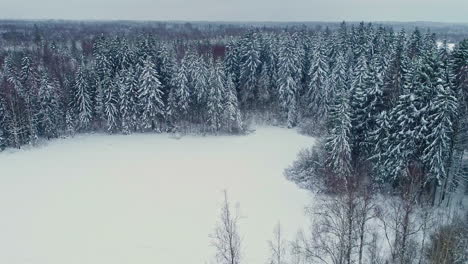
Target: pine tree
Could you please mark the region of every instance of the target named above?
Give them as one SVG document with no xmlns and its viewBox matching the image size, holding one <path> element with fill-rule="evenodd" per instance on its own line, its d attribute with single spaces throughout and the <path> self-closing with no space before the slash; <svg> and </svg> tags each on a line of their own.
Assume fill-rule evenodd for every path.
<svg viewBox="0 0 468 264">
<path fill-rule="evenodd" d="M 398 36 L 395 46 L 395 49 L 392 53 L 389 64 L 384 73 L 383 80 L 383 84 L 384 102 L 386 102 L 386 110 L 389 110 L 397 101 L 399 96 L 403 94 L 403 88 L 405 81 L 406 83 L 405 77 L 408 71 L 408 58 L 405 51 L 405 32 L 401 31 Z"/>
<path fill-rule="evenodd" d="M 166 45 L 165 43 L 159 43 L 153 59 L 154 66 L 158 79 L 161 84 L 160 90 L 162 93 L 162 100 L 165 106 L 166 105 L 168 96 L 170 92 L 171 88 L 171 83 L 174 77 L 176 61 L 174 55 L 176 53 L 173 49 L 174 47 Z"/>
<path fill-rule="evenodd" d="M 309 89 L 310 79 L 310 71 L 312 67 L 313 44 L 310 38 L 305 31 L 301 31 L 298 37 L 298 43 L 300 51 L 301 65 L 301 90 L 300 94 L 302 95 L 306 93 Z"/>
<path fill-rule="evenodd" d="M 464 40 L 458 44 L 453 52 L 453 69 L 455 77 L 454 84 L 456 88 L 459 92 L 458 92 L 457 96 L 461 96 L 464 100 L 464 105 L 463 110 L 465 115 L 468 107 L 468 40 Z"/>
<path fill-rule="evenodd" d="M 411 35 L 409 40 L 408 47 L 408 54 L 411 60 L 412 59 L 418 59 L 419 56 L 422 55 L 424 43 L 423 38 L 419 29 L 417 28 L 416 28 Z"/>
<path fill-rule="evenodd" d="M 344 55 L 342 52 L 339 52 L 336 57 L 336 61 L 332 70 L 329 83 L 329 96 L 328 96 L 330 99 L 329 104 L 333 104 L 336 94 L 342 89 L 339 87 L 344 87 L 344 86 L 347 82 L 347 72 L 348 72 L 346 63 Z"/>
<path fill-rule="evenodd" d="M 351 170 L 351 117 L 348 95 L 348 91 L 343 90 L 338 93 L 330 112 L 330 119 L 329 123 L 331 127 L 330 129 L 330 133 L 327 137 L 325 146 L 328 152 L 327 164 L 336 175 L 343 178 L 350 176 Z"/>
<path fill-rule="evenodd" d="M 356 143 L 353 147 L 353 151 L 357 156 L 361 156 L 365 142 L 367 129 L 368 113 L 366 108 L 367 100 L 368 86 L 372 85 L 369 74 L 370 73 L 368 65 L 366 55 L 362 55 L 358 58 L 358 62 L 353 70 L 352 74 L 351 93 L 351 97 L 352 117 L 351 117 L 353 126 L 352 127 L 353 141 Z"/>
<path fill-rule="evenodd" d="M 374 163 L 373 172 L 374 182 L 379 184 L 383 184 L 387 179 L 386 169 L 385 164 L 387 158 L 392 158 L 387 156 L 391 138 L 397 133 L 391 129 L 395 127 L 391 123 L 390 117 L 387 111 L 383 110 L 377 117 L 375 121 L 376 125 L 376 129 L 370 132 L 370 141 L 372 146 L 371 150 L 370 159 Z"/>
<path fill-rule="evenodd" d="M 110 58 L 109 44 L 105 43 L 106 47 L 101 47 L 99 46 L 94 48 L 100 50 L 94 50 L 96 58 L 94 68 L 94 78 L 90 78 L 93 82 L 94 87 L 95 103 L 93 109 L 95 114 L 94 117 L 99 122 L 106 119 L 105 117 L 106 115 L 103 103 L 104 103 L 104 96 L 105 90 L 110 88 L 113 74 L 113 69 L 112 58 Z M 89 84 L 88 89 L 90 96 L 91 94 L 92 86 L 91 88 Z"/>
<path fill-rule="evenodd" d="M 329 63 L 323 45 L 323 40 L 319 39 L 316 47 L 313 54 L 313 60 L 312 65 L 309 72 L 310 77 L 310 81 L 306 98 L 308 98 L 308 111 L 314 114 L 317 121 L 325 120 L 326 118 L 328 106 L 332 103 L 329 92 L 329 77 L 328 79 L 329 71 Z"/>
<path fill-rule="evenodd" d="M 189 76 L 193 83 L 192 85 L 193 87 L 192 92 L 193 90 L 191 101 L 193 105 L 191 108 L 196 121 L 202 122 L 205 121 L 205 117 L 203 116 L 206 111 L 207 102 L 209 94 L 210 88 L 210 72 L 207 64 L 202 58 L 198 57 L 194 62 L 191 73 L 189 70 Z"/>
<path fill-rule="evenodd" d="M 58 136 L 58 126 L 59 106 L 58 101 L 56 97 L 57 94 L 50 80 L 46 71 L 43 71 L 40 84 L 39 91 L 39 106 L 38 119 L 42 134 L 44 136 L 48 139 Z"/>
<path fill-rule="evenodd" d="M 293 127 L 296 125 L 298 116 L 297 110 L 297 92 L 300 79 L 300 70 L 299 65 L 300 63 L 294 48 L 294 44 L 289 38 L 285 38 L 280 53 L 279 84 L 279 96 L 280 102 L 282 109 L 286 114 L 288 127 Z"/>
<path fill-rule="evenodd" d="M 251 32 L 245 36 L 241 50 L 241 68 L 240 66 L 241 98 L 242 102 L 244 103 L 253 98 L 254 94 L 254 90 L 257 84 L 258 78 L 258 74 L 259 68 L 261 64 L 260 57 L 260 49 L 256 34 L 253 32 Z"/>
<path fill-rule="evenodd" d="M 211 132 L 217 132 L 221 129 L 222 125 L 222 116 L 224 109 L 223 104 L 224 82 L 224 73 L 221 68 L 219 64 L 215 64 L 211 70 L 210 82 L 207 101 L 207 105 L 208 125 Z"/>
<path fill-rule="evenodd" d="M 448 46 L 448 44 L 446 40 L 444 40 L 441 47 L 438 49 L 437 56 L 438 65 L 442 72 L 442 80 L 449 85 L 453 85 L 454 79 L 455 77 L 453 71 L 453 60 L 451 54 L 451 52 Z"/>
<path fill-rule="evenodd" d="M 74 135 L 76 131 L 76 127 L 74 115 L 71 109 L 68 109 L 66 112 L 65 118 L 66 132 L 67 136 L 72 136 Z"/>
<path fill-rule="evenodd" d="M 242 119 L 238 103 L 237 93 L 232 78 L 228 75 L 226 79 L 226 87 L 224 95 L 225 97 L 224 102 L 224 109 L 225 119 L 226 125 L 225 126 L 229 132 L 240 132 L 243 128 Z"/>
<path fill-rule="evenodd" d="M 237 42 L 231 38 L 226 46 L 227 52 L 226 50 L 226 55 L 224 61 L 225 61 L 226 73 L 230 74 L 232 76 L 232 80 L 236 87 L 239 85 L 240 76 L 241 74 L 240 59 L 240 48 Z"/>
<path fill-rule="evenodd" d="M 117 75 L 112 82 L 107 82 L 107 86 L 102 88 L 104 88 L 103 91 L 102 105 L 104 118 L 106 121 L 106 127 L 108 132 L 112 132 L 116 130 L 117 126 L 118 117 L 119 111 L 119 90 L 121 86 L 119 84 L 120 80 L 120 76 Z"/>
<path fill-rule="evenodd" d="M 353 150 L 354 154 L 358 155 L 362 161 L 367 160 L 370 156 L 373 150 L 373 144 L 371 135 L 372 131 L 377 130 L 376 123 L 380 113 L 380 112 L 384 110 L 383 100 L 382 81 L 381 75 L 377 70 L 377 58 L 374 58 L 368 66 L 364 64 L 363 68 L 358 68 L 358 70 L 365 71 L 355 75 L 361 75 L 362 80 L 357 81 L 354 85 L 352 92 L 352 103 L 353 113 L 352 117 L 353 129 L 353 140 L 355 143 Z"/>
<path fill-rule="evenodd" d="M 139 77 L 135 71 L 133 67 L 128 69 L 124 69 L 119 73 L 120 78 L 116 80 L 119 88 L 119 108 L 121 121 L 122 131 L 125 134 L 129 134 L 134 131 L 139 130 L 139 106 L 138 95 L 139 85 L 138 81 Z"/>
<path fill-rule="evenodd" d="M 263 107 L 264 110 L 266 107 L 270 102 L 272 96 L 270 79 L 268 75 L 268 70 L 266 64 L 263 64 L 262 69 L 259 75 L 258 86 L 258 98 L 255 99 L 257 100 L 259 105 Z"/>
<path fill-rule="evenodd" d="M 173 90 L 174 94 L 172 102 L 173 106 L 171 107 L 176 110 L 177 113 L 180 118 L 186 118 L 189 111 L 191 94 L 189 88 L 187 68 L 187 64 L 185 60 L 183 60 L 176 73 L 173 80 Z"/>
<path fill-rule="evenodd" d="M 458 101 L 453 92 L 453 91 L 443 85 L 443 81 L 439 78 L 439 83 L 436 88 L 437 88 L 436 95 L 431 105 L 430 114 L 431 125 L 430 133 L 426 139 L 429 145 L 425 148 L 423 158 L 426 164 L 428 165 L 431 176 L 427 181 L 433 179 L 440 185 L 443 179 L 447 178 L 448 166 L 448 159 L 451 155 L 452 147 L 452 142 L 454 138 L 454 125 L 458 112 Z"/>
<path fill-rule="evenodd" d="M 154 64 L 150 60 L 146 60 L 142 71 L 140 75 L 138 97 L 139 98 L 142 110 L 142 127 L 148 129 L 159 130 L 158 126 L 158 120 L 163 120 L 165 112 L 165 106 L 162 98 L 163 94 L 162 90 L 162 85 L 158 77 Z"/>
<path fill-rule="evenodd" d="M 8 145 L 8 140 L 6 132 L 7 128 L 7 122 L 8 118 L 7 115 L 8 115 L 6 107 L 4 101 L 2 97 L 0 97 L 0 151 L 5 149 Z"/>
<path fill-rule="evenodd" d="M 3 67 L 3 75 L 9 83 L 13 86 L 13 90 L 9 97 L 5 98 L 3 102 L 4 109 L 8 109 L 8 111 L 4 111 L 3 122 L 5 124 L 4 131 L 7 135 L 8 145 L 16 148 L 20 148 L 22 144 L 28 143 L 21 139 L 25 136 L 23 136 L 27 130 L 26 126 L 22 120 L 22 115 L 24 111 L 21 107 L 22 103 L 21 100 L 21 96 L 23 92 L 21 80 L 19 75 L 19 71 L 16 70 L 15 63 L 15 58 L 14 53 L 10 53 L 5 59 Z"/>
<path fill-rule="evenodd" d="M 89 91 L 89 87 L 88 83 L 86 79 L 84 65 L 81 65 L 77 72 L 76 82 L 74 86 L 75 90 L 75 99 L 74 104 L 78 117 L 78 125 L 79 129 L 86 130 L 88 129 L 91 121 L 92 115 L 92 105 L 91 96 Z"/>
<path fill-rule="evenodd" d="M 416 95 L 413 93 L 401 95 L 397 104 L 390 114 L 390 119 L 392 124 L 389 142 L 387 147 L 387 151 L 383 154 L 384 158 L 382 159 L 384 163 L 381 167 L 385 167 L 385 176 L 382 177 L 388 182 L 398 183 L 397 182 L 402 179 L 408 177 L 408 168 L 411 164 L 419 156 L 417 153 L 420 127 L 419 122 L 421 118 Z"/>
<path fill-rule="evenodd" d="M 37 104 L 36 100 L 37 96 L 37 90 L 38 78 L 36 70 L 33 66 L 31 58 L 28 56 L 24 56 L 22 60 L 20 76 L 20 83 L 16 82 L 17 86 L 15 85 L 18 90 L 18 92 L 23 99 L 25 103 L 25 111 L 27 122 L 25 131 L 27 131 L 28 137 L 26 141 L 30 144 L 34 144 L 38 141 L 38 136 L 37 119 L 35 113 L 37 110 Z"/>
</svg>

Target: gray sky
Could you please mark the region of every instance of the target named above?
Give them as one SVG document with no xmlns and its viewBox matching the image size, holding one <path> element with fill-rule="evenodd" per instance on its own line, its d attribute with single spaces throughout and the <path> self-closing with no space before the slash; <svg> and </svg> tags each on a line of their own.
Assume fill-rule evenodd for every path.
<svg viewBox="0 0 468 264">
<path fill-rule="evenodd" d="M 111 19 L 124 20 L 188 20 L 229 21 L 339 21 L 343 20 L 352 21 L 429 21 L 452 22 L 468 22 L 468 0 L 0 0 L 0 18 L 33 19 L 100 19 L 107 20 Z"/>
</svg>

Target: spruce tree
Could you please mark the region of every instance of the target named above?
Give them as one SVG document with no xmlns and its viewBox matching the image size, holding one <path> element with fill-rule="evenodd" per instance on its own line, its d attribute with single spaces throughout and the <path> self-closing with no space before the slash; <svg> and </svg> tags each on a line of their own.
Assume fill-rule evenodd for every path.
<svg viewBox="0 0 468 264">
<path fill-rule="evenodd" d="M 222 125 L 222 116 L 224 109 L 223 105 L 224 83 L 224 74 L 219 64 L 215 64 L 211 70 L 210 81 L 207 102 L 207 119 L 210 132 L 217 132 L 221 129 Z"/>
<path fill-rule="evenodd" d="M 243 43 L 241 51 L 241 62 L 240 73 L 241 93 L 240 93 L 242 102 L 244 103 L 253 98 L 258 79 L 258 73 L 260 64 L 261 66 L 260 55 L 260 49 L 256 34 L 253 32 L 251 32 L 245 36 L 242 42 Z"/>
<path fill-rule="evenodd" d="M 119 108 L 121 121 L 122 131 L 125 134 L 129 134 L 132 132 L 140 129 L 140 122 L 139 118 L 141 114 L 139 108 L 138 92 L 139 90 L 139 77 L 137 73 L 132 66 L 128 69 L 123 69 L 120 73 L 120 79 L 115 80 L 119 86 Z"/>
<path fill-rule="evenodd" d="M 165 106 L 162 98 L 163 96 L 162 85 L 157 74 L 156 69 L 154 65 L 150 60 L 146 60 L 139 79 L 139 85 L 138 98 L 140 102 L 142 113 L 141 123 L 143 128 L 148 129 L 159 130 L 160 126 L 158 122 L 164 119 L 165 110 Z"/>
<path fill-rule="evenodd" d="M 2 97 L 0 95 L 0 150 L 1 150 L 5 149 L 8 145 L 7 125 L 8 119 L 8 114 L 5 103 Z"/>
<path fill-rule="evenodd" d="M 189 108 L 191 104 L 190 97 L 191 99 L 191 93 L 189 89 L 187 66 L 188 66 L 185 60 L 183 60 L 176 73 L 173 80 L 174 102 L 172 102 L 173 106 L 172 108 L 175 109 L 180 119 L 181 118 L 186 118 L 189 111 Z"/>
<path fill-rule="evenodd" d="M 65 117 L 66 135 L 68 136 L 72 136 L 74 135 L 76 131 L 76 127 L 74 115 L 72 110 L 70 109 L 69 108 L 66 112 Z"/>
<path fill-rule="evenodd" d="M 342 89 L 338 94 L 331 108 L 329 122 L 330 128 L 330 132 L 326 139 L 326 144 L 325 146 L 328 152 L 327 165 L 338 177 L 345 178 L 349 176 L 352 170 L 351 165 L 351 117 L 348 91 Z"/>
<path fill-rule="evenodd" d="M 468 105 L 468 40 L 463 40 L 458 44 L 453 52 L 453 71 L 455 76 L 454 81 L 454 85 L 458 92 L 457 96 L 462 97 L 464 102 L 463 111 L 465 115 L 467 113 Z"/>
<path fill-rule="evenodd" d="M 259 75 L 258 86 L 258 95 L 256 99 L 258 101 L 258 105 L 263 109 L 265 109 L 268 104 L 269 104 L 272 97 L 270 78 L 268 75 L 268 70 L 266 64 L 263 64 L 261 71 Z"/>
<path fill-rule="evenodd" d="M 195 120 L 201 122 L 205 121 L 204 113 L 207 111 L 206 107 L 210 89 L 210 81 L 211 75 L 209 67 L 207 63 L 199 56 L 194 62 L 192 71 L 189 76 L 191 77 L 193 84 L 191 84 L 193 87 L 192 99 L 190 100 L 194 106 L 191 107 Z"/>
<path fill-rule="evenodd" d="M 57 94 L 55 89 L 50 80 L 46 71 L 43 71 L 40 84 L 39 91 L 39 106 L 38 119 L 42 134 L 44 136 L 48 139 L 58 136 L 59 106 L 58 101 L 56 97 Z"/>
<path fill-rule="evenodd" d="M 119 84 L 120 80 L 120 76 L 117 75 L 111 82 L 107 82 L 107 86 L 103 90 L 102 105 L 104 118 L 106 121 L 106 130 L 109 132 L 114 132 L 117 128 L 118 119 L 119 111 L 119 90 L 121 86 Z"/>
<path fill-rule="evenodd" d="M 329 93 L 329 62 L 323 46 L 324 44 L 322 39 L 319 39 L 315 50 L 314 48 L 312 65 L 309 72 L 310 78 L 310 82 L 308 87 L 308 91 L 306 95 L 307 100 L 308 112 L 315 114 L 315 120 L 322 121 L 326 119 L 328 106 L 332 103 L 330 94 Z"/>
<path fill-rule="evenodd" d="M 296 53 L 294 44 L 289 37 L 285 37 L 280 53 L 279 70 L 279 98 L 282 110 L 286 115 L 287 124 L 289 128 L 294 127 L 297 123 L 298 116 L 297 107 L 297 92 L 300 80 L 300 70 L 299 65 L 300 63 Z"/>
<path fill-rule="evenodd" d="M 232 80 L 236 87 L 239 85 L 239 82 L 241 74 L 240 59 L 241 61 L 240 53 L 240 49 L 239 45 L 236 41 L 231 38 L 226 46 L 226 50 L 227 49 L 224 61 L 226 69 L 226 73 L 230 74 L 232 76 Z"/>
<path fill-rule="evenodd" d="M 243 127 L 242 119 L 240 111 L 239 106 L 236 89 L 231 77 L 228 75 L 226 78 L 226 82 L 224 95 L 225 99 L 224 100 L 224 109 L 225 119 L 224 117 L 226 123 L 225 127 L 230 133 L 242 131 Z"/>
<path fill-rule="evenodd" d="M 76 82 L 73 88 L 75 88 L 74 103 L 78 117 L 78 125 L 79 129 L 86 130 L 88 129 L 91 121 L 92 115 L 92 104 L 90 92 L 88 83 L 86 77 L 85 67 L 83 64 L 77 69 Z"/>
<path fill-rule="evenodd" d="M 405 32 L 402 30 L 399 34 L 396 41 L 394 50 L 391 55 L 389 64 L 384 73 L 383 78 L 383 89 L 385 106 L 386 110 L 388 110 L 395 105 L 398 100 L 398 97 L 403 94 L 403 87 L 405 82 L 405 76 L 407 75 L 408 69 L 409 60 L 406 54 L 405 45 Z"/>
<path fill-rule="evenodd" d="M 443 81 L 439 78 L 436 94 L 429 110 L 431 113 L 429 117 L 431 121 L 429 134 L 426 139 L 427 143 L 427 146 L 424 150 L 424 154 L 423 159 L 429 168 L 430 176 L 431 176 L 427 181 L 434 179 L 439 186 L 443 179 L 447 178 L 449 159 L 452 151 L 452 143 L 454 139 L 454 126 L 458 112 L 458 100 L 451 89 L 443 86 Z"/>
<path fill-rule="evenodd" d="M 22 58 L 21 65 L 21 71 L 19 76 L 20 82 L 16 82 L 17 85 L 15 85 L 18 90 L 18 92 L 23 99 L 25 104 L 25 113 L 27 121 L 25 131 L 27 131 L 27 143 L 31 144 L 35 144 L 38 140 L 38 136 L 37 119 L 35 114 L 37 111 L 37 101 L 38 81 L 39 77 L 37 72 L 30 57 L 26 55 L 26 56 Z"/>
</svg>

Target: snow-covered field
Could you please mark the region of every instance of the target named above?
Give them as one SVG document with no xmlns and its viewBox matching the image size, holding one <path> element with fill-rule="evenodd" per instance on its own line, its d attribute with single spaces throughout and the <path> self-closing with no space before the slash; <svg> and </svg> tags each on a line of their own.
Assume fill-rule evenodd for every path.
<svg viewBox="0 0 468 264">
<path fill-rule="evenodd" d="M 212 263 L 214 253 L 209 238 L 217 222 L 223 196 L 222 189 L 227 189 L 231 203 L 239 203 L 242 217 L 240 228 L 243 239 L 244 263 L 257 264 L 266 263 L 268 256 L 267 240 L 271 239 L 274 226 L 279 220 L 288 238 L 292 238 L 299 227 L 307 224 L 303 209 L 310 200 L 308 193 L 299 189 L 283 177 L 282 172 L 295 158 L 299 150 L 314 143 L 313 138 L 300 135 L 295 131 L 281 128 L 264 127 L 247 136 L 236 136 L 202 137 L 188 136 L 178 140 L 167 135 L 141 134 L 128 136 L 118 135 L 84 135 L 73 138 L 51 141 L 47 145 L 20 151 L 7 151 L 0 154 L 0 263 L 65 264 L 153 264 Z"/>
</svg>

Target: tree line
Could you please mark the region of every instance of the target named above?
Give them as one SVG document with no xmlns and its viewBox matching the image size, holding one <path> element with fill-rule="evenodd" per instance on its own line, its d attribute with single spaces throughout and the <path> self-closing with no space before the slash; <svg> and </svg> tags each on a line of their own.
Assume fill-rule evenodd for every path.
<svg viewBox="0 0 468 264">
<path fill-rule="evenodd" d="M 386 183 L 398 188 L 413 180 L 421 183 L 421 196 L 428 193 L 434 200 L 436 190 L 442 190 L 443 195 L 457 186 L 462 179 L 460 175 L 463 153 L 466 147 L 467 66 L 468 40 L 462 41 L 452 51 L 446 42 L 438 43 L 435 34 L 418 30 L 394 32 L 392 28 L 363 23 L 350 26 L 343 22 L 336 30 L 311 30 L 296 28 L 273 31 L 253 29 L 242 35 L 227 35 L 201 40 L 159 40 L 152 34 L 92 34 L 81 41 L 69 39 L 48 41 L 38 28 L 29 42 L 18 45 L 7 45 L 1 49 L 0 102 L 0 149 L 36 143 L 40 138 L 50 139 L 79 132 L 106 131 L 110 133 L 165 132 L 242 133 L 249 118 L 254 114 L 263 117 L 267 122 L 301 127 L 302 131 L 320 136 L 324 140 L 312 152 L 320 152 L 313 169 L 319 173 L 295 181 L 321 181 L 328 186 L 335 186 L 339 178 L 351 181 L 352 175 L 360 175 L 353 182 L 368 181 L 377 184 Z"/>
</svg>

